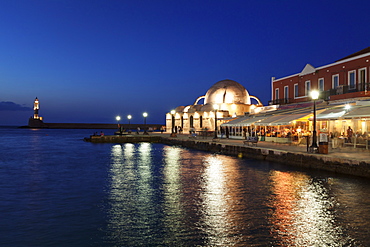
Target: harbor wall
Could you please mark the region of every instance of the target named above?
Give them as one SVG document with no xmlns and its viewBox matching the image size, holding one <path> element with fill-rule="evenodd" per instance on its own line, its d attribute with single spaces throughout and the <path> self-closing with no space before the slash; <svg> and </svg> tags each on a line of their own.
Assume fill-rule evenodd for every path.
<svg viewBox="0 0 370 247">
<path fill-rule="evenodd" d="M 156 135 L 137 135 L 112 136 L 90 136 L 89 138 L 85 138 L 85 141 L 96 143 L 102 143 L 151 142 L 155 142 L 173 146 L 179 146 L 190 149 L 194 149 L 209 152 L 235 156 L 241 158 L 247 158 L 270 161 L 292 166 L 328 171 L 355 176 L 370 178 L 370 161 L 360 161 L 352 159 L 346 159 L 330 156 L 326 156 L 300 152 L 294 152 L 271 149 L 272 148 L 253 147 L 238 145 L 226 144 L 215 141 L 204 141 L 189 139 L 180 139 L 164 137 Z"/>
<path fill-rule="evenodd" d="M 242 158 L 249 158 L 277 162 L 287 165 L 328 171 L 345 174 L 363 177 L 370 178 L 370 165 L 369 161 L 364 161 L 360 162 L 354 160 L 324 156 L 320 156 L 313 154 L 277 150 L 255 147 L 251 147 L 236 145 L 228 145 L 215 142 L 208 142 L 192 140 L 182 140 L 170 138 L 161 138 L 160 142 L 165 144 L 178 146 L 205 151 L 235 156 Z"/>
<path fill-rule="evenodd" d="M 117 135 L 97 136 L 91 136 L 88 138 L 84 138 L 84 140 L 89 142 L 96 143 L 129 143 L 148 142 L 152 142 L 156 143 L 157 142 L 161 142 L 161 137 L 159 136 L 145 135 L 137 135 L 133 134 L 135 135 Z"/>
<path fill-rule="evenodd" d="M 30 118 L 28 124 L 28 126 L 24 126 L 24 127 L 31 128 L 40 128 L 61 129 L 118 129 L 118 125 L 117 123 L 113 124 L 91 123 L 44 123 L 42 120 Z M 120 124 L 121 127 L 125 129 L 130 129 L 134 131 L 139 127 L 142 130 L 147 128 L 151 128 L 154 130 L 158 130 L 165 125 L 159 124 Z"/>
</svg>

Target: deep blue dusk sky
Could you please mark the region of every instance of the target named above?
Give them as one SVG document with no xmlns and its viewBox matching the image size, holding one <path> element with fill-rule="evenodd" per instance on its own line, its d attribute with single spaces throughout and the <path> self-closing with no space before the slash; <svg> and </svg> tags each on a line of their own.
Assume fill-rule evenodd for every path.
<svg viewBox="0 0 370 247">
<path fill-rule="evenodd" d="M 259 97 L 265 105 L 271 97 L 270 81 L 272 76 L 281 77 L 300 72 L 308 62 L 316 67 L 331 63 L 341 58 L 370 46 L 370 1 L 355 1 L 331 0 L 327 1 L 271 0 L 267 1 L 229 0 L 109 0 L 0 0 L 0 125 L 25 125 L 33 112 L 31 108 L 35 97 L 40 99 L 40 115 L 49 122 L 115 123 L 115 115 L 121 115 L 125 120 L 128 113 L 133 116 L 132 123 L 143 123 L 143 111 L 149 112 L 147 123 L 165 123 L 165 113 L 177 106 L 191 104 L 215 83 L 224 79 L 232 79 L 246 87 L 250 94 Z"/>
</svg>

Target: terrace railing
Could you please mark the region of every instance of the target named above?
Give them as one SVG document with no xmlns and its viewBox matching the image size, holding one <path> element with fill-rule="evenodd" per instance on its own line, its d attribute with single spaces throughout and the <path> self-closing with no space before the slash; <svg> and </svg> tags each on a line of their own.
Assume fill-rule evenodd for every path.
<svg viewBox="0 0 370 247">
<path fill-rule="evenodd" d="M 365 90 L 370 90 L 370 82 L 366 82 L 364 83 L 359 83 L 352 86 L 350 85 L 341 85 L 336 88 L 321 92 L 319 98 L 325 100 L 329 100 L 331 95 L 338 95 L 356 92 L 367 91 Z M 293 103 L 295 102 L 295 100 L 291 98 L 284 98 L 282 99 L 271 100 L 267 103 L 270 105 L 283 105 Z"/>
</svg>

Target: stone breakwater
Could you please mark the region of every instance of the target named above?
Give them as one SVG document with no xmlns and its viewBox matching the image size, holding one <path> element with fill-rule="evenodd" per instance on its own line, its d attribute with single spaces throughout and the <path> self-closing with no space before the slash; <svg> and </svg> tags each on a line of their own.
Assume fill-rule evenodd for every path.
<svg viewBox="0 0 370 247">
<path fill-rule="evenodd" d="M 156 142 L 168 145 L 179 146 L 187 148 L 205 151 L 213 153 L 217 153 L 235 156 L 241 158 L 249 158 L 270 161 L 292 166 L 329 171 L 345 174 L 363 177 L 370 178 L 370 163 L 368 160 L 364 161 L 360 161 L 352 159 L 339 158 L 334 156 L 329 156 L 292 151 L 284 151 L 271 148 L 257 147 L 251 147 L 242 145 L 228 144 L 211 140 L 207 141 L 201 140 L 181 139 L 158 136 L 142 135 L 131 135 L 127 136 L 92 136 L 89 138 L 85 138 L 85 141 L 90 141 L 96 143 L 113 143 L 136 142 Z"/>
</svg>

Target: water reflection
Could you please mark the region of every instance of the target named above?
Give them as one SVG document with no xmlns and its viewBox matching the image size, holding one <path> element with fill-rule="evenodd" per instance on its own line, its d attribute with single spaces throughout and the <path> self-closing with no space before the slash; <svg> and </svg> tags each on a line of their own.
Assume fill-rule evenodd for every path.
<svg viewBox="0 0 370 247">
<path fill-rule="evenodd" d="M 352 240 L 343 234 L 343 230 L 337 222 L 335 215 L 335 207 L 336 203 L 334 198 L 330 196 L 326 187 L 329 184 L 323 180 L 313 179 L 306 175 L 301 173 L 282 172 L 278 171 L 272 171 L 270 177 L 272 182 L 271 191 L 272 192 L 270 204 L 273 210 L 271 220 L 272 226 L 271 233 L 281 243 L 286 246 L 341 246 L 348 245 Z"/>
<path fill-rule="evenodd" d="M 207 231 L 208 244 L 212 246 L 219 245 L 223 245 L 229 242 L 227 235 L 229 231 L 228 228 L 227 216 L 229 209 L 227 206 L 227 200 L 226 181 L 223 164 L 222 160 L 216 156 L 207 156 L 204 160 L 205 170 L 203 179 L 204 183 L 203 185 L 204 189 L 203 198 L 204 205 L 203 206 L 203 219 L 206 226 L 205 228 Z"/>
<path fill-rule="evenodd" d="M 163 207 L 164 213 L 164 222 L 167 229 L 165 238 L 167 243 L 176 243 L 176 240 L 182 238 L 186 233 L 186 226 L 183 225 L 184 219 L 183 214 L 184 216 L 183 208 L 184 206 L 181 202 L 181 193 L 183 189 L 181 182 L 180 168 L 181 166 L 181 148 L 175 147 L 166 146 L 164 149 L 164 165 L 163 178 L 164 176 L 163 185 L 164 203 Z"/>
<path fill-rule="evenodd" d="M 300 172 L 274 170 L 268 167 L 264 169 L 260 167 L 262 163 L 248 160 L 242 160 L 227 156 L 201 153 L 171 146 L 158 147 L 148 143 L 115 145 L 111 149 L 111 159 L 109 192 L 108 224 L 107 233 L 109 242 L 122 246 L 152 245 L 171 246 L 338 246 L 354 245 L 354 241 L 349 237 L 348 232 L 338 220 L 338 197 L 333 194 L 332 181 L 325 179 L 317 179 Z"/>
<path fill-rule="evenodd" d="M 141 241 L 154 235 L 153 228 L 147 227 L 150 225 L 155 225 L 156 217 L 156 212 L 155 203 L 153 195 L 151 168 L 152 164 L 151 155 L 151 144 L 147 143 L 143 143 L 136 146 L 128 143 L 123 145 L 115 145 L 112 147 L 111 156 L 112 163 L 110 173 L 111 181 L 109 195 L 110 209 L 108 214 L 109 218 L 108 232 L 110 236 L 108 241 L 117 242 L 127 244 L 133 244 L 139 240 Z"/>
</svg>

